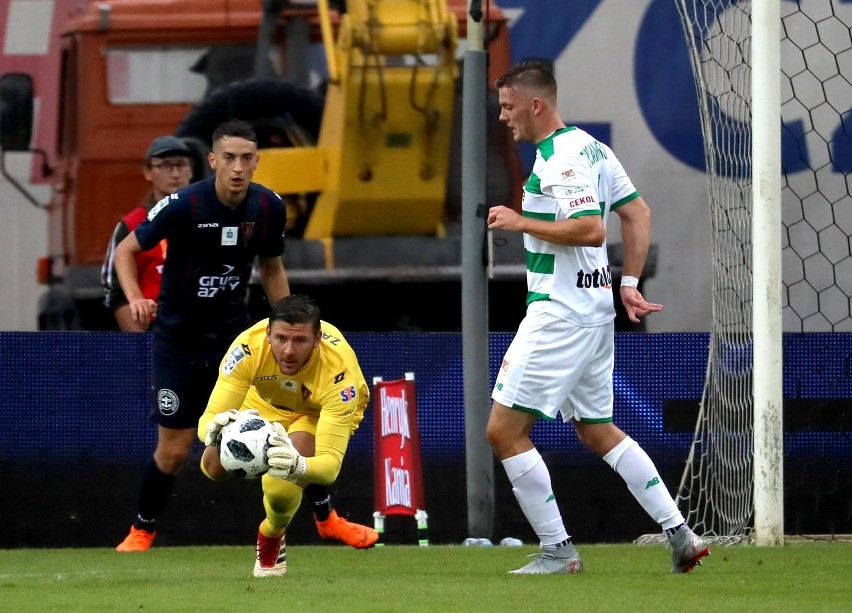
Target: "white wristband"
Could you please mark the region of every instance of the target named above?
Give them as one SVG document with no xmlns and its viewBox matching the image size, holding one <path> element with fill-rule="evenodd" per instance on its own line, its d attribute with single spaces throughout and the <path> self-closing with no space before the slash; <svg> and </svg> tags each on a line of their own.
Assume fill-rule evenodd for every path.
<svg viewBox="0 0 852 613">
<path fill-rule="evenodd" d="M 624 275 L 626 276 L 621 276 L 620 287 L 625 287 L 638 288 L 639 279 L 637 277 Z"/>
</svg>

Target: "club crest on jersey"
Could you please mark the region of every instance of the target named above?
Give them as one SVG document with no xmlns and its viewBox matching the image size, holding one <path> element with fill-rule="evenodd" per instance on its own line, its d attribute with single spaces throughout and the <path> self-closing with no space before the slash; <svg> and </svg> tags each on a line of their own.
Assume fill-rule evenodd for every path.
<svg viewBox="0 0 852 613">
<path fill-rule="evenodd" d="M 157 402 L 160 413 L 165 416 L 173 415 L 178 410 L 180 403 L 179 398 L 175 392 L 167 388 L 163 388 L 158 391 Z"/>
<path fill-rule="evenodd" d="M 244 244 L 248 244 L 253 232 L 255 226 L 255 222 L 241 222 L 241 228 L 243 236 Z"/>
<path fill-rule="evenodd" d="M 237 245 L 238 236 L 237 227 L 223 227 L 222 230 L 221 241 L 221 245 L 226 246 L 233 246 Z"/>
</svg>

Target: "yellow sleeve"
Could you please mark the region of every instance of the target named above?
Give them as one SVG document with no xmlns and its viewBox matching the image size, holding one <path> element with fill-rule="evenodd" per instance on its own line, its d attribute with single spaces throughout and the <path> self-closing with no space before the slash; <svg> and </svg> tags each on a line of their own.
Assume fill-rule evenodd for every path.
<svg viewBox="0 0 852 613">
<path fill-rule="evenodd" d="M 220 364 L 218 377 L 209 399 L 205 410 L 199 420 L 197 434 L 202 443 L 206 437 L 207 427 L 214 415 L 232 409 L 240 409 L 248 392 L 253 376 L 252 356 L 243 350 L 239 336 L 225 356 Z"/>
<path fill-rule="evenodd" d="M 353 420 L 360 421 L 369 399 L 369 393 L 365 386 L 358 385 L 353 377 L 345 380 L 323 397 L 321 413 L 317 424 L 314 456 L 305 458 L 307 467 L 306 480 L 325 485 L 333 483 L 338 477 L 353 429 Z"/>
<path fill-rule="evenodd" d="M 339 474 L 350 437 L 350 428 L 348 424 L 340 424 L 336 420 L 324 419 L 324 410 L 317 425 L 315 448 L 315 456 L 306 458 L 307 471 L 305 479 L 311 482 L 326 485 L 333 484 Z"/>
</svg>

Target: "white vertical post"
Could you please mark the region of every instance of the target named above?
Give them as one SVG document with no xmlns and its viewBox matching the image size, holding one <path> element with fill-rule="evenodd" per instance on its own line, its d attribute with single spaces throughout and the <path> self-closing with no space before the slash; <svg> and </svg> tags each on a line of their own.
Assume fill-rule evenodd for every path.
<svg viewBox="0 0 852 613">
<path fill-rule="evenodd" d="M 782 351 L 781 183 L 780 46 L 780 2 L 776 0 L 752 0 L 752 164 L 753 213 L 752 222 L 753 308 L 754 478 L 754 535 L 757 546 L 778 546 L 784 544 L 783 455 L 783 427 L 782 416 L 783 388 Z"/>
</svg>

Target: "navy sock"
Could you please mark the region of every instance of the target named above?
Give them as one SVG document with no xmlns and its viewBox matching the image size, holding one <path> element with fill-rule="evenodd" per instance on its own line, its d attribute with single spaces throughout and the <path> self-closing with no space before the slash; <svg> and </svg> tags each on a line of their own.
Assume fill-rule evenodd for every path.
<svg viewBox="0 0 852 613">
<path fill-rule="evenodd" d="M 303 489 L 303 494 L 310 502 L 317 520 L 321 522 L 326 520 L 329 516 L 332 510 L 330 494 L 325 486 L 317 484 L 310 484 Z"/>
<path fill-rule="evenodd" d="M 137 519 L 134 523 L 134 527 L 151 532 L 156 530 L 156 520 L 165 508 L 169 502 L 175 478 L 160 471 L 152 456 L 146 466 L 143 473 L 143 478 L 138 505 Z"/>
</svg>

